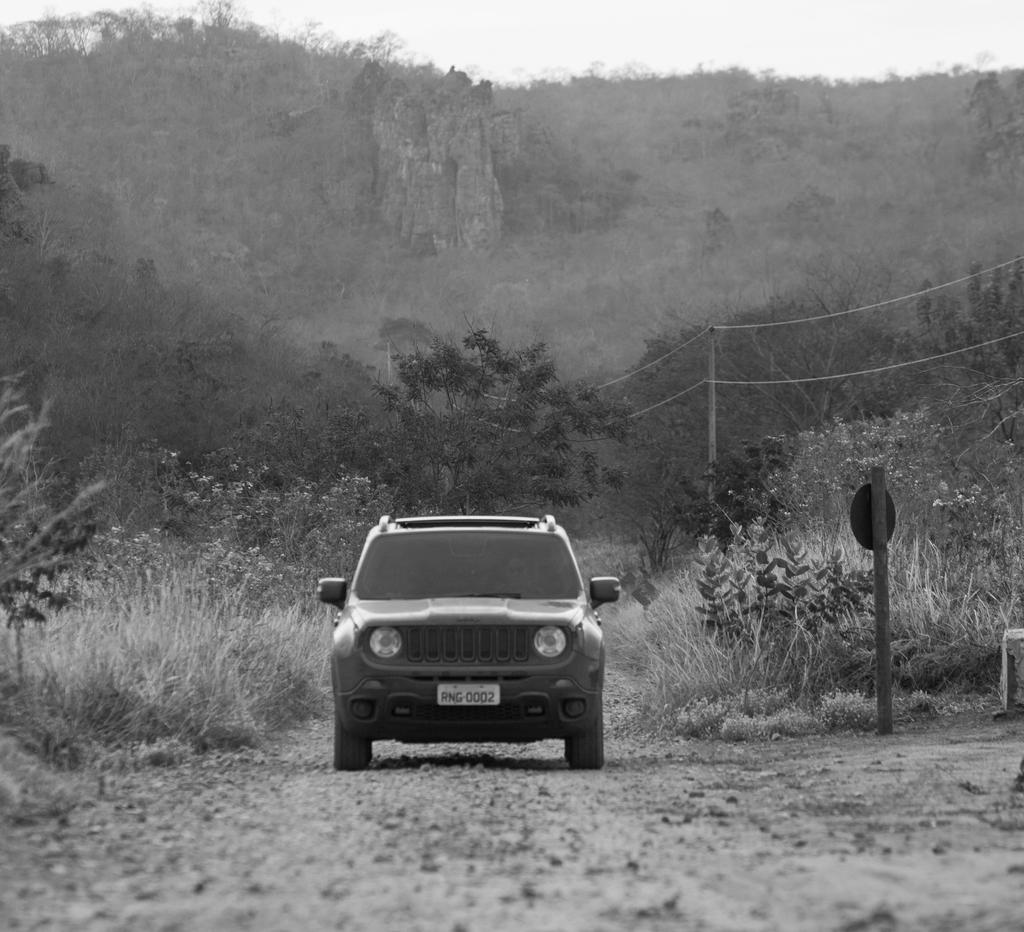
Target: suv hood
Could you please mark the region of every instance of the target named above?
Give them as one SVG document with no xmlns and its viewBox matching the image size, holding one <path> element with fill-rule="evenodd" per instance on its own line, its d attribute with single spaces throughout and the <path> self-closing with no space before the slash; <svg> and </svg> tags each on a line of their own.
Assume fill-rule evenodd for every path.
<svg viewBox="0 0 1024 932">
<path fill-rule="evenodd" d="M 353 622 L 360 626 L 370 623 L 403 624 L 443 624 L 465 622 L 561 624 L 573 626 L 581 621 L 586 610 L 585 604 L 581 601 L 484 598 L 474 597 L 407 600 L 368 600 L 351 603 L 348 608 Z"/>
</svg>

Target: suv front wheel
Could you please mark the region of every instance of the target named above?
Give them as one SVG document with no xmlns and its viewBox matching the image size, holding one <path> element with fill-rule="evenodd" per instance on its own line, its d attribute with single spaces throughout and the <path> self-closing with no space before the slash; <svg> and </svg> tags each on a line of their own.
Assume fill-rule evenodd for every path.
<svg viewBox="0 0 1024 932">
<path fill-rule="evenodd" d="M 353 735 L 345 730 L 339 716 L 335 712 L 334 751 L 334 769 L 340 771 L 352 771 L 363 770 L 368 766 L 372 756 L 372 743 L 371 739 Z"/>
<path fill-rule="evenodd" d="M 598 714 L 594 722 L 585 733 L 579 736 L 565 738 L 565 756 L 571 769 L 602 769 L 604 761 L 602 698 L 599 693 L 597 702 L 598 708 Z"/>
</svg>

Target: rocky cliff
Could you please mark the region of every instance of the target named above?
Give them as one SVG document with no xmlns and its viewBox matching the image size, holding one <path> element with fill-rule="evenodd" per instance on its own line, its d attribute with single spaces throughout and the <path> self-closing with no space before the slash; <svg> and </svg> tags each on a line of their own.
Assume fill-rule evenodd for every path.
<svg viewBox="0 0 1024 932">
<path fill-rule="evenodd" d="M 5 145 L 0 145 L 0 238 L 11 235 L 17 235 L 20 227 L 23 209 L 23 204 L 20 191 L 11 172 L 9 147 Z"/>
<path fill-rule="evenodd" d="M 6 145 L 0 145 L 0 238 L 8 236 L 25 237 L 25 203 L 21 192 L 35 185 L 53 183 L 45 167 L 40 163 L 10 158 L 10 148 Z"/>
<path fill-rule="evenodd" d="M 463 73 L 453 69 L 433 86 L 411 88 L 399 79 L 388 79 L 378 65 L 368 64 L 353 89 L 360 109 L 369 121 L 375 145 L 374 195 L 382 217 L 401 241 L 421 253 L 436 253 L 450 248 L 485 249 L 495 245 L 501 238 L 503 203 L 495 168 L 518 157 L 521 134 L 517 114 L 495 111 L 489 82 L 474 83 Z"/>
</svg>

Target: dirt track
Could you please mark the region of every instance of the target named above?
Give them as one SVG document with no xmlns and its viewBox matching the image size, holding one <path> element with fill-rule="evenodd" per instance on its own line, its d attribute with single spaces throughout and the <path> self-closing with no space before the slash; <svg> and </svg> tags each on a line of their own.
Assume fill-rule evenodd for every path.
<svg viewBox="0 0 1024 932">
<path fill-rule="evenodd" d="M 788 930 L 1024 930 L 1024 794 L 1013 789 L 1024 748 L 1024 725 L 976 714 L 881 738 L 869 734 L 734 745 L 718 741 L 643 742 L 616 724 L 613 706 L 607 769 L 598 773 L 567 771 L 558 742 L 527 746 L 376 747 L 376 764 L 365 773 L 337 774 L 329 768 L 330 723 L 325 719 L 291 733 L 264 751 L 209 756 L 172 768 L 155 768 L 105 779 L 105 797 L 72 813 L 67 825 L 39 824 L 7 830 L 0 844 L 0 928 L 71 930 L 321 929 L 558 932 L 629 929 Z"/>
</svg>

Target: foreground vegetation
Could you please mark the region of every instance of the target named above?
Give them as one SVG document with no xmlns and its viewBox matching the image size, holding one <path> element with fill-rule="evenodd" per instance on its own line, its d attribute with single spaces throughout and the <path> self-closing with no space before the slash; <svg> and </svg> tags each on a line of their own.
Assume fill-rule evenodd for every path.
<svg viewBox="0 0 1024 932">
<path fill-rule="evenodd" d="M 114 760 L 132 765 L 168 763 L 194 751 L 259 745 L 276 730 L 327 709 L 326 613 L 313 599 L 312 578 L 279 579 L 259 588 L 228 561 L 150 540 L 121 542 L 121 565 L 107 540 L 104 559 L 84 562 L 60 582 L 74 593 L 74 604 L 47 622 L 25 630 L 23 670 L 14 670 L 13 631 L 6 631 L 0 657 L 0 685 L 4 690 L 3 723 L 31 752 L 63 768 Z M 784 609 L 751 599 L 752 611 L 731 617 L 734 627 L 712 620 L 715 607 L 701 592 L 708 565 L 695 550 L 693 563 L 656 579 L 657 594 L 645 609 L 632 596 L 605 610 L 612 673 L 636 689 L 638 718 L 632 725 L 656 733 L 744 740 L 835 730 L 871 730 L 875 727 L 873 621 L 864 602 L 827 619 L 808 597 Z M 970 696 L 992 703 L 998 677 L 1000 636 L 1017 609 L 1014 603 L 967 599 L 938 562 L 922 573 L 919 552 L 898 540 L 893 553 L 892 606 L 897 715 L 931 715 Z M 636 565 L 636 549 L 585 541 L 579 545 L 586 573 L 606 568 L 622 572 Z M 847 552 L 840 557 L 849 577 L 862 578 L 867 557 Z M 732 578 L 742 569 L 736 547 L 731 547 Z M 762 540 L 783 555 L 782 542 Z M 140 545 L 153 559 L 139 562 Z"/>
<path fill-rule="evenodd" d="M 840 729 L 873 730 L 876 725 L 874 627 L 871 601 L 870 556 L 846 551 L 837 558 L 856 583 L 851 604 L 835 613 L 817 603 L 812 592 L 781 606 L 753 595 L 745 613 L 724 592 L 710 598 L 701 595 L 707 567 L 702 565 L 659 579 L 660 593 L 646 608 L 631 599 L 609 615 L 610 652 L 639 685 L 643 720 L 655 731 L 701 736 L 746 737 Z M 962 702 L 986 703 L 995 709 L 1002 632 L 1015 624 L 1018 603 L 979 598 L 977 593 L 965 597 L 956 572 L 937 561 L 922 570 L 917 543 L 897 540 L 890 555 L 893 670 L 898 712 L 925 714 Z M 733 581 L 755 568 L 735 561 L 729 571 Z M 771 550 L 785 558 L 785 541 L 771 540 Z M 747 576 L 743 585 L 757 586 Z"/>
<path fill-rule="evenodd" d="M 267 483 L 256 468 L 224 467 L 230 481 L 206 475 L 154 449 L 150 466 L 160 480 L 135 489 L 136 473 L 109 469 L 110 484 L 54 516 L 26 456 L 40 428 L 23 406 L 8 407 L 4 495 L 9 519 L 5 528 L 7 629 L 0 659 L 1 721 L 42 757 L 72 768 L 94 753 L 89 747 L 150 747 L 161 742 L 198 750 L 259 744 L 275 729 L 322 711 L 325 701 L 325 615 L 312 598 L 316 576 L 352 569 L 367 527 L 394 504 L 387 489 L 353 477 L 321 487 Z M 1019 611 L 1024 564 L 1024 508 L 1013 450 L 1003 443 L 976 450 L 990 483 L 952 490 L 940 478 L 934 443 L 934 425 L 926 419 L 898 417 L 852 435 L 843 424 L 799 436 L 766 488 L 786 488 L 770 515 L 731 525 L 727 538 L 705 535 L 658 575 L 641 576 L 644 552 L 637 542 L 580 540 L 584 574 L 617 573 L 647 588 L 646 608 L 630 594 L 607 612 L 611 664 L 637 682 L 643 725 L 654 730 L 737 737 L 870 725 L 875 651 L 869 554 L 855 547 L 841 511 L 869 463 L 886 460 L 901 519 L 890 557 L 894 679 L 911 709 L 934 710 L 943 692 L 992 696 L 998 677 L 1000 637 Z M 110 521 L 128 499 L 141 508 L 143 490 L 154 497 L 147 507 L 163 524 L 133 535 Z M 79 511 L 105 522 L 85 547 L 78 532 L 73 548 L 56 528 L 79 526 Z M 17 569 L 26 542 L 35 548 L 35 569 Z M 39 556 L 39 527 L 50 528 L 49 555 Z M 943 495 L 922 500 L 933 481 Z"/>
<path fill-rule="evenodd" d="M 84 753 L 83 739 L 126 745 L 178 740 L 198 749 L 255 745 L 271 731 L 323 709 L 326 663 L 326 637 L 322 613 L 314 613 L 310 597 L 287 606 L 244 597 L 244 585 L 223 586 L 208 578 L 201 563 L 171 561 L 157 574 L 84 580 L 75 604 L 50 625 L 27 631 L 23 677 L 8 701 L 22 732 L 43 756 L 73 767 Z"/>
</svg>

